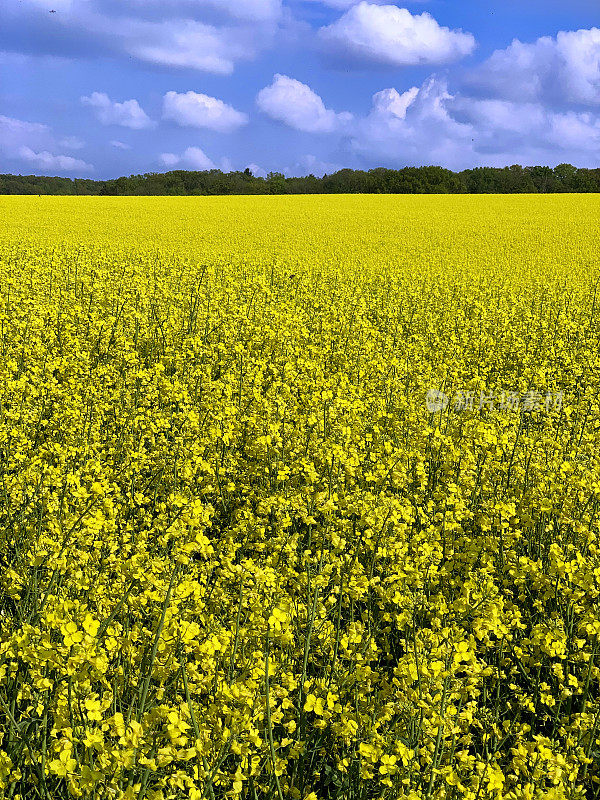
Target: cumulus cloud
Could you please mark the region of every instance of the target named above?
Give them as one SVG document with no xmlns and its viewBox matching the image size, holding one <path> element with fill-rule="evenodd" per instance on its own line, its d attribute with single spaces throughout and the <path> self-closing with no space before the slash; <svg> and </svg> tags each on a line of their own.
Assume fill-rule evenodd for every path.
<svg viewBox="0 0 600 800">
<path fill-rule="evenodd" d="M 6 159 L 24 162 L 34 168 L 45 171 L 56 170 L 63 172 L 88 172 L 94 169 L 92 165 L 66 154 L 54 153 L 56 149 L 61 149 L 70 146 L 74 149 L 74 145 L 79 143 L 68 138 L 57 141 L 54 136 L 49 126 L 39 123 L 34 123 L 0 115 L 0 153 Z"/>
<path fill-rule="evenodd" d="M 507 153 L 512 153 L 520 163 L 532 163 L 532 159 L 547 162 L 554 162 L 574 159 L 583 162 L 593 161 L 600 148 L 600 118 L 588 112 L 556 111 L 537 103 L 463 97 L 456 100 L 454 114 L 468 120 L 474 131 L 476 149 L 482 161 L 489 161 L 489 155 L 505 158 Z"/>
<path fill-rule="evenodd" d="M 372 106 L 372 116 L 389 116 L 392 118 L 405 119 L 407 110 L 419 95 L 419 88 L 413 87 L 401 94 L 394 88 L 389 88 L 376 93 L 373 97 Z"/>
<path fill-rule="evenodd" d="M 538 102 L 518 102 L 475 97 L 451 91 L 446 78 L 433 75 L 420 86 L 413 86 L 402 92 L 391 86 L 374 94 L 370 112 L 364 117 L 341 116 L 326 108 L 321 98 L 307 86 L 284 76 L 276 76 L 273 84 L 259 94 L 258 105 L 264 112 L 298 130 L 323 133 L 338 137 L 338 146 L 345 155 L 340 163 L 330 163 L 313 156 L 307 156 L 287 171 L 291 174 L 334 172 L 350 160 L 371 166 L 388 165 L 397 167 L 414 164 L 436 164 L 455 169 L 487 164 L 498 165 L 509 163 L 558 163 L 571 160 L 584 164 L 593 164 L 600 149 L 600 119 L 591 112 L 553 110 Z"/>
<path fill-rule="evenodd" d="M 47 151 L 36 152 L 27 146 L 22 146 L 18 151 L 19 158 L 29 163 L 42 170 L 57 170 L 71 172 L 85 172 L 93 170 L 92 165 L 87 163 L 80 159 L 74 158 L 70 156 L 58 155 L 53 154 Z"/>
<path fill-rule="evenodd" d="M 559 32 L 555 38 L 545 36 L 530 44 L 515 39 L 508 48 L 497 51 L 471 74 L 469 82 L 478 86 L 486 92 L 505 99 L 516 101 L 540 101 L 548 103 L 573 103 L 593 106 L 600 105 L 600 29 L 594 28 L 587 30 Z"/>
<path fill-rule="evenodd" d="M 267 174 L 265 170 L 258 165 L 251 162 L 247 167 L 253 175 L 253 176 L 258 177 L 266 178 Z"/>
<path fill-rule="evenodd" d="M 165 94 L 163 101 L 163 118 L 174 121 L 181 126 L 185 126 L 209 129 L 224 133 L 231 132 L 248 123 L 248 116 L 244 113 L 238 111 L 221 100 L 207 95 L 190 91 L 186 93 L 178 93 L 170 91 Z"/>
<path fill-rule="evenodd" d="M 445 79 L 433 76 L 420 87 L 413 87 L 403 93 L 391 88 L 375 93 L 369 116 L 357 121 L 350 142 L 350 151 L 371 165 L 387 164 L 395 166 L 418 164 L 436 164 L 455 169 L 481 165 L 502 166 L 513 163 L 529 164 L 542 163 L 554 164 L 569 161 L 592 166 L 596 161 L 600 146 L 600 118 L 591 112 L 557 111 L 536 102 L 518 102 L 489 98 L 482 98 L 450 93 Z"/>
<path fill-rule="evenodd" d="M 193 20 L 169 20 L 160 23 L 150 22 L 137 22 L 131 27 L 126 35 L 125 49 L 139 59 L 172 67 L 191 68 L 222 75 L 229 75 L 233 72 L 236 61 L 254 57 L 256 49 L 248 33 L 230 28 L 220 28 Z"/>
<path fill-rule="evenodd" d="M 171 153 L 163 153 L 160 158 L 164 165 L 171 168 L 178 166 L 182 168 L 190 168 L 194 170 L 201 171 L 213 170 L 217 168 L 213 161 L 207 156 L 201 148 L 197 147 L 188 147 L 182 155 L 178 155 Z"/>
<path fill-rule="evenodd" d="M 273 119 L 281 122 L 297 130 L 310 133 L 331 133 L 341 129 L 351 121 L 352 115 L 346 112 L 338 113 L 326 107 L 321 98 L 309 86 L 282 74 L 276 74 L 271 85 L 261 90 L 257 97 L 257 104 L 261 111 Z"/>
<path fill-rule="evenodd" d="M 0 115 L 0 147 L 5 151 L 10 151 L 19 146 L 25 141 L 35 146 L 47 141 L 50 134 L 50 129 L 47 125 L 39 123 L 33 123 Z"/>
<path fill-rule="evenodd" d="M 106 93 L 94 92 L 89 96 L 81 96 L 81 103 L 92 108 L 98 120 L 104 125 L 116 125 L 134 129 L 142 129 L 152 127 L 153 123 L 140 106 L 137 100 L 133 99 L 120 103 L 110 99 Z"/>
<path fill-rule="evenodd" d="M 166 66 L 196 69 L 222 75 L 231 74 L 239 61 L 252 59 L 262 50 L 273 43 L 277 34 L 285 27 L 286 15 L 282 13 L 282 0 L 130 0 L 126 3 L 116 3 L 112 0 L 63 0 L 63 4 L 51 18 L 41 0 L 3 0 L 7 7 L 0 38 L 0 45 L 16 51 L 23 42 L 22 30 L 26 29 L 35 40 L 38 51 L 63 56 L 84 53 L 88 55 L 121 54 L 143 61 Z"/>
<path fill-rule="evenodd" d="M 160 157 L 161 162 L 168 167 L 173 167 L 179 164 L 182 160 L 181 156 L 171 153 L 163 153 Z"/>
<path fill-rule="evenodd" d="M 432 163 L 455 167 L 463 165 L 472 155 L 473 129 L 469 122 L 460 121 L 453 116 L 451 106 L 454 96 L 449 93 L 446 80 L 431 76 L 421 87 L 414 87 L 401 94 L 394 88 L 375 93 L 370 114 L 358 123 L 351 144 L 354 152 L 375 163 L 391 163 L 399 166 L 409 164 Z"/>
<path fill-rule="evenodd" d="M 364 0 L 351 8 L 336 22 L 319 30 L 319 37 L 326 52 L 339 59 L 398 67 L 423 64 L 440 64 L 454 61 L 472 53 L 475 47 L 475 39 L 471 34 L 441 26 L 428 12 L 413 16 L 407 9 L 391 5 L 379 5 Z"/>
<path fill-rule="evenodd" d="M 302 175 L 300 176 L 312 175 L 320 177 L 326 174 L 332 174 L 342 169 L 340 164 L 324 161 L 311 154 L 307 154 L 301 158 L 294 168 L 285 170 L 286 174 L 295 176 Z"/>
</svg>

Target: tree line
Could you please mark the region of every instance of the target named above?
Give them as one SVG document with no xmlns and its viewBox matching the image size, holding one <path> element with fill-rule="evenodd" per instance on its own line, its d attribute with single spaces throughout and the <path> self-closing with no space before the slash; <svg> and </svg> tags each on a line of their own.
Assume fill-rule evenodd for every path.
<svg viewBox="0 0 600 800">
<path fill-rule="evenodd" d="M 398 170 L 378 168 L 367 171 L 346 169 L 324 176 L 288 177 L 273 171 L 265 178 L 256 176 L 249 170 L 225 173 L 219 170 L 201 171 L 176 170 L 163 173 L 148 173 L 106 180 L 0 174 L 0 195 L 85 195 L 108 196 L 159 195 L 237 195 L 270 194 L 383 193 L 400 194 L 427 193 L 521 193 L 600 192 L 600 168 L 586 169 L 562 163 L 554 168 L 543 166 L 523 167 L 519 164 L 503 168 L 481 167 L 456 172 L 436 166 L 408 167 Z"/>
</svg>

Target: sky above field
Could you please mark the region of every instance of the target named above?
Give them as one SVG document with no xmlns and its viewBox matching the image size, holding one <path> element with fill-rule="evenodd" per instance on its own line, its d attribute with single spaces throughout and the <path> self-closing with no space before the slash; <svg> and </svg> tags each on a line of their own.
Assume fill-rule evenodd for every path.
<svg viewBox="0 0 600 800">
<path fill-rule="evenodd" d="M 252 169 L 257 175 L 279 170 L 287 174 L 321 174 L 343 168 L 437 164 L 455 169 L 484 165 L 573 163 L 578 166 L 600 166 L 600 27 L 599 0 L 418 0 L 396 4 L 383 0 L 2 0 L 0 15 L 0 172 L 102 178 L 172 169 Z"/>
</svg>

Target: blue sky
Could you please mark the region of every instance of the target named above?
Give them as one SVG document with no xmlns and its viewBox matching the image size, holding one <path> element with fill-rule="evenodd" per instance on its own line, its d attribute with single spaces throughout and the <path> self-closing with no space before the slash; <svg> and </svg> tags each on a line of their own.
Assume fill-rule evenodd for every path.
<svg viewBox="0 0 600 800">
<path fill-rule="evenodd" d="M 252 169 L 259 175 L 275 170 L 291 174 L 322 174 L 342 167 L 363 168 L 437 164 L 457 169 L 473 166 L 572 162 L 579 166 L 600 166 L 600 28 L 598 0 L 417 0 L 396 4 L 386 0 L 3 0 L 0 12 L 0 172 L 101 178 L 171 169 Z"/>
</svg>

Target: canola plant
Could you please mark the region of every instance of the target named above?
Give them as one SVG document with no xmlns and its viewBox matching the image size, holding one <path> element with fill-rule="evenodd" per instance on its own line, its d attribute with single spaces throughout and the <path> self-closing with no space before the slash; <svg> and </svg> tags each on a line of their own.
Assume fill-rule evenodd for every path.
<svg viewBox="0 0 600 800">
<path fill-rule="evenodd" d="M 15 800 L 235 799 L 250 800 L 593 800 L 600 797 L 600 322 L 598 227 L 600 212 L 595 196 L 321 197 L 236 198 L 0 198 L 0 797 Z"/>
</svg>

